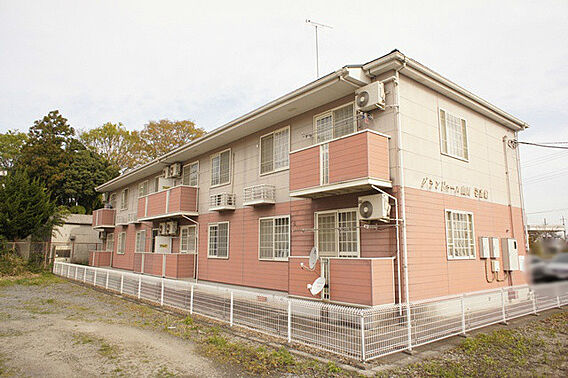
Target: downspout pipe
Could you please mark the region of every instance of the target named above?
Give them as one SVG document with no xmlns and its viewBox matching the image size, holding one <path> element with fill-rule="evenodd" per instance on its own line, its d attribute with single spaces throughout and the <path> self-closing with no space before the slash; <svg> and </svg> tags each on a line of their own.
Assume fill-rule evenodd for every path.
<svg viewBox="0 0 568 378">
<path fill-rule="evenodd" d="M 197 284 L 198 278 L 198 263 L 199 243 L 199 236 L 200 226 L 199 222 L 196 221 L 185 215 L 182 215 L 183 218 L 197 225 L 197 230 L 196 234 L 197 236 L 196 247 L 196 252 L 194 255 L 194 275 L 195 281 Z"/>
<path fill-rule="evenodd" d="M 525 239 L 525 252 L 528 256 L 529 250 L 529 242 L 527 225 L 528 223 L 525 206 L 524 196 L 524 192 L 522 180 L 522 174 L 521 170 L 520 157 L 519 144 L 516 144 L 516 155 L 517 171 L 519 183 L 520 198 L 521 202 L 521 207 L 523 222 L 523 227 Z M 518 140 L 518 132 L 515 132 L 515 140 Z"/>
</svg>

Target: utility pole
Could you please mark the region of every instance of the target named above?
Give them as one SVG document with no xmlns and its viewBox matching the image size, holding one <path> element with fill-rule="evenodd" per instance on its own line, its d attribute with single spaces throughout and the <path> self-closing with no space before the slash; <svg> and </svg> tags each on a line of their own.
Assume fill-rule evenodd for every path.
<svg viewBox="0 0 568 378">
<path fill-rule="evenodd" d="M 318 37 L 318 27 L 321 28 L 327 28 L 332 29 L 332 27 L 328 25 L 323 24 L 313 21 L 309 19 L 306 19 L 306 23 L 310 24 L 310 25 L 314 26 L 315 34 L 315 41 L 316 61 L 316 78 L 320 77 L 319 76 L 319 56 Z"/>
<path fill-rule="evenodd" d="M 564 240 L 566 241 L 567 234 L 566 233 L 566 224 L 565 222 L 566 220 L 564 216 L 561 216 L 562 223 L 564 227 Z"/>
</svg>

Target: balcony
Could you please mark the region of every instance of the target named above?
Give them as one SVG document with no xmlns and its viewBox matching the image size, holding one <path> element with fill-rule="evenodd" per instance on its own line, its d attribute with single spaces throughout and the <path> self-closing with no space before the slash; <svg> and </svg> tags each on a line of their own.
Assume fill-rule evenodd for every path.
<svg viewBox="0 0 568 378">
<path fill-rule="evenodd" d="M 157 219 L 184 216 L 198 216 L 197 206 L 197 202 L 198 189 L 194 187 L 180 185 L 175 187 L 149 194 L 138 199 L 137 217 L 139 221 L 147 221 Z"/>
<path fill-rule="evenodd" d="M 115 210 L 113 209 L 104 208 L 93 211 L 92 226 L 95 229 L 115 228 Z"/>
<path fill-rule="evenodd" d="M 116 215 L 116 225 L 126 225 L 132 223 L 137 223 L 138 221 L 137 213 L 136 212 L 132 212 L 130 213 L 124 214 L 120 214 Z"/>
<path fill-rule="evenodd" d="M 134 255 L 133 270 L 135 272 L 169 278 L 178 279 L 190 278 L 194 276 L 194 264 L 197 256 L 193 254 L 175 253 L 167 254 L 151 253 L 147 252 L 143 253 L 136 252 Z"/>
<path fill-rule="evenodd" d="M 291 152 L 290 157 L 290 196 L 294 197 L 317 198 L 335 195 L 359 192 L 372 189 L 372 185 L 383 187 L 393 187 L 390 179 L 388 141 L 389 137 L 371 130 L 364 130 L 346 136 Z"/>
<path fill-rule="evenodd" d="M 253 206 L 270 204 L 274 204 L 276 195 L 275 187 L 272 185 L 264 184 L 257 185 L 244 188 L 244 206 Z"/>
<path fill-rule="evenodd" d="M 222 193 L 210 195 L 209 210 L 212 211 L 216 211 L 235 210 L 236 205 L 235 194 L 229 193 Z"/>
</svg>

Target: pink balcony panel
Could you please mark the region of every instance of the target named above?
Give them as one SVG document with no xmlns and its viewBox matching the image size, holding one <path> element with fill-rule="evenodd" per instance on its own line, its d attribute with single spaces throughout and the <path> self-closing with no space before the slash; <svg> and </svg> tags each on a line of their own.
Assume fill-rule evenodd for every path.
<svg viewBox="0 0 568 378">
<path fill-rule="evenodd" d="M 109 251 L 90 251 L 89 254 L 89 266 L 101 267 L 102 266 L 110 266 L 111 258 L 111 252 Z"/>
<path fill-rule="evenodd" d="M 92 224 L 93 228 L 113 228 L 115 225 L 115 210 L 113 209 L 102 208 L 97 210 L 93 211 L 92 220 Z"/>
<path fill-rule="evenodd" d="M 139 198 L 137 213 L 138 219 L 156 219 L 164 217 L 179 215 L 197 215 L 197 188 L 186 186 L 177 186 L 172 188 L 158 192 L 150 194 L 144 197 Z"/>
</svg>

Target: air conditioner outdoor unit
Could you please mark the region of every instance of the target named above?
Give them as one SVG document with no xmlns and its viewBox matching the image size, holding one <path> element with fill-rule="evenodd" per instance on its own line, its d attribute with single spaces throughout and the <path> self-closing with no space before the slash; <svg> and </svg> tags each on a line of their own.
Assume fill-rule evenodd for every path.
<svg viewBox="0 0 568 378">
<path fill-rule="evenodd" d="M 384 194 L 378 194 L 374 195 L 364 196 L 358 198 L 358 206 L 360 218 L 364 220 L 379 220 L 384 222 L 388 222 L 391 208 L 388 196 Z"/>
<path fill-rule="evenodd" d="M 168 224 L 165 222 L 161 222 L 163 223 L 159 223 L 159 229 L 158 231 L 159 235 L 164 236 L 166 236 L 168 233 Z"/>
<path fill-rule="evenodd" d="M 182 172 L 181 164 L 179 163 L 175 163 L 171 165 L 170 166 L 170 177 L 177 177 L 181 176 L 181 170 Z"/>
<path fill-rule="evenodd" d="M 166 223 L 167 225 L 166 230 L 167 228 L 167 234 L 170 235 L 176 235 L 178 230 L 178 223 L 175 221 L 170 221 Z"/>
<path fill-rule="evenodd" d="M 377 81 L 367 85 L 357 90 L 355 98 L 356 110 L 363 112 L 367 112 L 376 109 L 380 109 L 384 110 L 385 106 L 385 96 L 384 87 L 383 83 Z"/>
<path fill-rule="evenodd" d="M 169 167 L 164 167 L 162 171 L 163 173 L 163 177 L 166 178 L 170 178 L 171 176 L 170 171 L 170 167 L 168 166 Z"/>
</svg>

